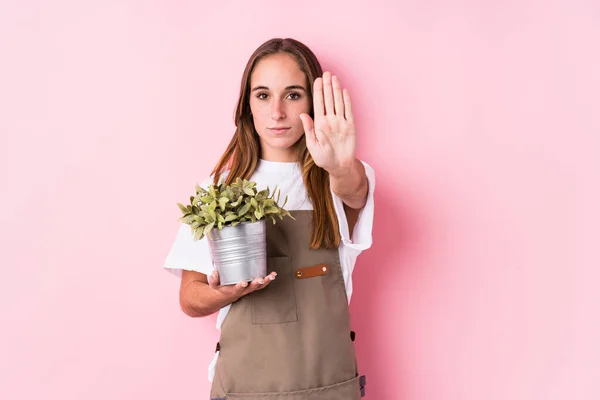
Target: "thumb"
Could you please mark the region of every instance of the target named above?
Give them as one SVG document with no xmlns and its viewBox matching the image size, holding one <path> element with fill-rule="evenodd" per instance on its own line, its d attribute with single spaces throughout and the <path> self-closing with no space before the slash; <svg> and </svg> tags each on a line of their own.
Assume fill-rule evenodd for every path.
<svg viewBox="0 0 600 400">
<path fill-rule="evenodd" d="M 208 278 L 209 286 L 213 289 L 217 289 L 220 284 L 220 279 L 217 271 L 215 270 L 214 270 L 211 275 L 208 276 Z"/>
<path fill-rule="evenodd" d="M 317 140 L 314 129 L 314 122 L 309 114 L 303 113 L 299 116 L 302 122 L 306 138 L 307 144 L 310 146 L 316 144 Z"/>
</svg>

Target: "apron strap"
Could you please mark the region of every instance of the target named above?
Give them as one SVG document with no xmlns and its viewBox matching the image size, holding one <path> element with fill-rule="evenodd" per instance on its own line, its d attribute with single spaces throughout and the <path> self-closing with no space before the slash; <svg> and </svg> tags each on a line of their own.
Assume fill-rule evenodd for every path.
<svg viewBox="0 0 600 400">
<path fill-rule="evenodd" d="M 365 390 L 366 382 L 366 375 L 362 375 L 359 379 L 359 383 L 360 387 L 361 397 L 365 397 L 366 389 Z"/>
</svg>

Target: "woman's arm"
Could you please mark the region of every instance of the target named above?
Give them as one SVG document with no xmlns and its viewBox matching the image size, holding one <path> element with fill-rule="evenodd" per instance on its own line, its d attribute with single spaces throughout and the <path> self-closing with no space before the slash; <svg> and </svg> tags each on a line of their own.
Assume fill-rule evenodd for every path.
<svg viewBox="0 0 600 400">
<path fill-rule="evenodd" d="M 368 184 L 365 168 L 361 161 L 355 157 L 356 143 L 356 128 L 352 111 L 352 104 L 349 92 L 342 88 L 339 78 L 326 71 L 323 76 L 315 79 L 313 87 L 313 99 L 314 121 L 309 114 L 304 113 L 299 116 L 303 124 L 307 147 L 316 165 L 326 170 L 330 176 L 330 185 L 334 194 L 342 199 L 351 235 L 358 215 L 367 202 Z"/>
<path fill-rule="evenodd" d="M 344 171 L 330 172 L 330 185 L 332 190 L 337 196 L 341 198 L 345 205 L 352 209 L 359 210 L 365 206 L 367 200 L 368 188 L 368 183 L 364 166 L 360 160 L 356 159 L 350 168 Z"/>
<path fill-rule="evenodd" d="M 345 214 L 348 225 L 350 239 L 352 239 L 352 234 L 360 213 L 366 204 L 368 193 L 368 182 L 364 165 L 360 160 L 356 159 L 351 169 L 344 173 L 330 174 L 330 184 L 332 192 L 343 201 Z"/>
<path fill-rule="evenodd" d="M 262 289 L 275 279 L 276 273 L 273 272 L 264 278 L 258 278 L 251 282 L 241 282 L 234 285 L 220 285 L 218 274 L 215 270 L 212 276 L 208 277 L 204 274 L 198 272 L 183 270 L 182 274 L 180 290 L 180 307 L 185 314 L 191 317 L 201 317 L 210 315 L 218 311 L 223 307 L 236 301 L 240 298 L 256 290 Z"/>
<path fill-rule="evenodd" d="M 236 299 L 230 298 L 220 292 L 212 290 L 208 283 L 207 275 L 197 272 L 183 270 L 182 274 L 179 299 L 181 308 L 184 313 L 191 317 L 201 317 L 213 314 Z"/>
</svg>

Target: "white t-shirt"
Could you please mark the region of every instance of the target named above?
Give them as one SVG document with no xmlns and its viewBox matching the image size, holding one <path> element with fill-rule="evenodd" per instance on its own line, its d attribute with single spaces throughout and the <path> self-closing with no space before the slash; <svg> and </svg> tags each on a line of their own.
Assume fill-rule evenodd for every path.
<svg viewBox="0 0 600 400">
<path fill-rule="evenodd" d="M 349 229 L 343 206 L 342 200 L 332 192 L 335 210 L 338 218 L 341 238 L 341 242 L 338 250 L 348 301 L 350 301 L 352 293 L 352 274 L 358 254 L 372 245 L 372 230 L 374 211 L 374 199 L 375 179 L 374 172 L 371 166 L 364 162 L 369 187 L 366 205 L 361 211 L 352 233 L 352 239 L 350 239 Z M 297 162 L 277 162 L 260 160 L 256 170 L 249 180 L 256 182 L 258 190 L 263 190 L 268 186 L 272 190 L 277 186 L 281 193 L 280 197 L 281 203 L 287 195 L 289 200 L 284 208 L 290 211 L 297 210 L 313 210 L 312 206 L 302 179 L 301 170 Z M 182 223 L 179 228 L 173 244 L 165 261 L 164 268 L 181 278 L 182 270 L 190 270 L 210 275 L 214 269 L 209 247 L 206 237 L 196 242 L 193 238 L 190 226 Z M 217 319 L 217 329 L 221 328 L 222 323 L 230 308 L 230 304 L 220 309 Z M 205 189 L 212 182 L 212 178 L 208 178 L 199 185 Z M 212 374 L 209 370 L 209 380 L 212 380 Z M 215 366 L 213 361 L 211 368 Z"/>
</svg>

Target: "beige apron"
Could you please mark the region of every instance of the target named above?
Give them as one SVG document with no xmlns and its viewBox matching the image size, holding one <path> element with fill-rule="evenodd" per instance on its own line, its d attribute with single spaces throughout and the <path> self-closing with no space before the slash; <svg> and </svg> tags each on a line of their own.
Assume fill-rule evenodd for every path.
<svg viewBox="0 0 600 400">
<path fill-rule="evenodd" d="M 290 218 L 278 219 L 276 224 L 267 223 L 267 244 L 268 272 L 277 271 L 277 278 L 264 289 L 252 293 L 233 303 L 222 325 L 218 348 L 220 352 L 211 390 L 211 398 L 246 400 L 254 399 L 319 400 L 358 400 L 364 392 L 364 377 L 359 378 L 351 329 L 347 297 L 337 249 L 310 250 L 309 246 L 312 229 L 312 211 L 290 211 L 296 220 Z"/>
</svg>

